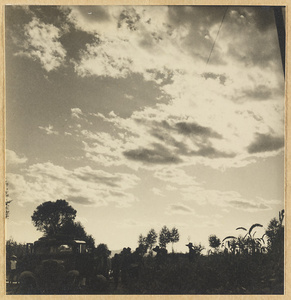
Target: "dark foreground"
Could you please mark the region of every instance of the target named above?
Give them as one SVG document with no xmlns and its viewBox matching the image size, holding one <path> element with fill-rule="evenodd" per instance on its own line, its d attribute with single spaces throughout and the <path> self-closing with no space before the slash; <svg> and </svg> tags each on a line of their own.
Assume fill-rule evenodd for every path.
<svg viewBox="0 0 291 300">
<path fill-rule="evenodd" d="M 121 270 L 117 277 L 113 278 L 111 273 L 107 278 L 99 276 L 91 285 L 84 285 L 80 278 L 78 282 L 71 290 L 61 291 L 44 292 L 35 287 L 30 289 L 26 286 L 22 286 L 19 283 L 7 284 L 7 294 L 275 294 L 279 295 L 284 293 L 284 261 L 283 256 L 259 253 L 251 255 L 218 253 L 205 256 L 200 255 L 196 257 L 190 262 L 187 254 L 168 254 L 162 259 L 157 259 L 157 257 L 144 257 L 140 263 Z"/>
</svg>

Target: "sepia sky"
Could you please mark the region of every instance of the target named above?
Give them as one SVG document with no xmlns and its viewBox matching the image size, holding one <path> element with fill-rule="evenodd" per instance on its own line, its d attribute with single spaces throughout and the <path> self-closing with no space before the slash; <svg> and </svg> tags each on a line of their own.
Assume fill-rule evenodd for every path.
<svg viewBox="0 0 291 300">
<path fill-rule="evenodd" d="M 43 202 L 65 199 L 77 210 L 77 218 L 84 226 L 88 234 L 92 234 L 97 244 L 106 243 L 111 251 L 127 247 L 136 248 L 139 234 L 145 235 L 153 227 L 158 233 L 163 226 L 177 227 L 180 233 L 180 242 L 175 245 L 176 251 L 186 252 L 188 241 L 208 246 L 208 235 L 215 234 L 222 239 L 228 235 L 237 235 L 235 228 L 239 226 L 250 227 L 254 222 L 266 225 L 284 206 L 284 79 L 272 7 L 123 6 L 6 6 L 6 62 L 7 178 L 11 203 L 6 236 L 20 242 L 32 242 L 42 235 L 32 225 L 31 216 L 35 208 Z"/>
</svg>

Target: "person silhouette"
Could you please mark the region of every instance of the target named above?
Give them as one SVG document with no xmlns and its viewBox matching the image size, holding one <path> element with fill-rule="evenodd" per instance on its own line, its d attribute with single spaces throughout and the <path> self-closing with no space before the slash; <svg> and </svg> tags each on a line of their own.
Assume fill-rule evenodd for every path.
<svg viewBox="0 0 291 300">
<path fill-rule="evenodd" d="M 17 268 L 17 257 L 14 255 L 11 256 L 10 265 L 10 269 L 9 280 L 9 284 L 13 285 L 14 277 L 16 276 Z"/>
</svg>

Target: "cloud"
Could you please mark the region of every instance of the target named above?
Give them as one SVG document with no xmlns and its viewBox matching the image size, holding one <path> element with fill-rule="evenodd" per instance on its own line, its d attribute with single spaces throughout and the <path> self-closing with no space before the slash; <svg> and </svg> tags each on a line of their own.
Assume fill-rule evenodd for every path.
<svg viewBox="0 0 291 300">
<path fill-rule="evenodd" d="M 178 204 L 172 204 L 168 206 L 166 210 L 166 214 L 172 215 L 177 214 L 183 214 L 181 215 L 188 214 L 194 214 L 194 210 L 191 208 L 181 203 L 176 203 Z"/>
<path fill-rule="evenodd" d="M 256 153 L 265 152 L 276 151 L 284 147 L 284 137 L 279 137 L 273 136 L 269 134 L 264 134 L 256 133 L 255 136 L 255 140 L 249 145 L 247 149 L 249 153 Z"/>
<path fill-rule="evenodd" d="M 34 17 L 31 22 L 30 22 L 24 26 L 25 38 L 23 46 L 23 50 L 17 53 L 17 55 L 21 55 L 30 57 L 30 58 L 39 60 L 43 68 L 48 72 L 56 69 L 61 66 L 65 59 L 66 55 L 66 51 L 63 47 L 59 40 L 60 36 L 60 30 L 52 24 L 46 24 L 42 22 L 37 18 Z"/>
<path fill-rule="evenodd" d="M 128 94 L 126 94 L 124 95 L 126 99 L 132 100 L 134 97 L 135 96 Z"/>
<path fill-rule="evenodd" d="M 182 161 L 178 156 L 171 152 L 165 147 L 161 144 L 156 143 L 152 144 L 152 148 L 140 148 L 132 150 L 124 151 L 123 153 L 125 157 L 131 160 L 138 161 L 148 164 L 176 164 Z"/>
<path fill-rule="evenodd" d="M 137 201 L 136 197 L 127 191 L 137 186 L 139 178 L 133 174 L 121 173 L 110 173 L 100 170 L 95 170 L 88 166 L 84 167 L 80 167 L 73 170 L 69 170 L 51 163 L 47 162 L 32 165 L 21 171 L 25 172 L 25 176 L 20 174 L 8 173 L 8 179 L 10 183 L 10 193 L 13 198 L 19 199 L 21 205 L 27 202 L 38 203 L 45 201 L 51 201 L 62 198 L 72 202 L 84 205 L 103 206 L 112 203 L 119 207 L 125 207 L 131 205 L 132 202 Z"/>
<path fill-rule="evenodd" d="M 191 176 L 187 175 L 185 171 L 181 169 L 170 167 L 169 168 L 165 168 L 155 171 L 154 176 L 155 177 L 165 182 L 181 186 L 188 186 L 197 185 L 196 178 Z"/>
<path fill-rule="evenodd" d="M 219 79 L 219 83 L 222 85 L 224 85 L 227 79 L 228 79 L 226 75 L 224 74 L 217 74 L 210 72 L 205 72 L 207 73 L 203 73 L 202 75 L 205 79 L 209 79 L 209 78 L 214 80 Z"/>
<path fill-rule="evenodd" d="M 26 163 L 28 159 L 24 156 L 20 156 L 13 151 L 8 149 L 7 148 L 5 153 L 6 155 L 6 161 L 8 165 L 17 165 Z"/>
<path fill-rule="evenodd" d="M 238 201 L 233 200 L 235 201 L 229 201 L 228 203 L 229 205 L 234 207 L 234 208 L 246 210 L 267 210 L 271 208 L 267 205 L 263 203 L 249 203 L 251 202 L 240 200 L 242 201 L 236 200 Z"/>
<path fill-rule="evenodd" d="M 152 188 L 152 191 L 155 195 L 165 197 L 165 196 L 161 190 L 157 188 L 153 187 L 155 188 Z"/>
<path fill-rule="evenodd" d="M 45 134 L 52 135 L 56 135 L 60 134 L 58 132 L 53 130 L 53 126 L 51 125 L 47 126 L 49 127 L 45 127 L 39 126 L 38 128 L 45 131 L 47 133 Z"/>
<path fill-rule="evenodd" d="M 112 111 L 106 116 L 100 113 L 89 113 L 93 123 L 102 121 L 104 132 L 96 131 L 82 130 L 83 144 L 86 157 L 105 166 L 114 165 L 126 165 L 136 169 L 140 167 L 147 168 L 168 165 L 186 166 L 193 165 L 198 163 L 216 168 L 242 167 L 255 162 L 257 157 L 262 155 L 258 152 L 248 152 L 249 147 L 253 142 L 253 136 L 259 132 L 264 135 L 272 129 L 273 134 L 280 135 L 280 132 L 284 132 L 284 110 L 281 105 L 273 102 L 266 103 L 264 111 L 258 103 L 242 103 L 238 106 L 231 101 L 220 98 L 216 100 L 210 100 L 198 101 L 193 109 L 193 101 L 189 102 L 185 101 L 178 106 L 178 99 L 169 104 L 160 104 L 155 107 L 147 107 L 141 110 L 133 112 L 131 116 L 122 118 Z M 274 156 L 276 152 L 264 152 L 264 156 Z M 89 118 L 83 112 L 83 119 Z"/>
<path fill-rule="evenodd" d="M 272 205 L 279 203 L 279 200 L 268 200 L 258 197 L 251 199 L 244 198 L 241 194 L 235 191 L 226 191 L 212 190 L 206 189 L 201 185 L 199 186 L 191 187 L 191 186 L 179 189 L 182 195 L 184 200 L 187 201 L 194 202 L 200 205 L 212 205 L 218 207 L 227 208 L 231 208 L 253 212 L 258 211 L 270 210 Z"/>
<path fill-rule="evenodd" d="M 272 89 L 265 85 L 261 84 L 257 86 L 256 86 L 252 89 L 247 90 L 243 90 L 244 98 L 258 100 L 268 100 L 271 98 L 272 94 Z"/>
<path fill-rule="evenodd" d="M 141 18 L 140 16 L 133 7 L 129 7 L 131 8 L 125 9 L 123 10 L 120 15 L 118 21 L 118 28 L 122 27 L 123 25 L 127 27 L 128 29 L 132 31 L 136 31 L 137 30 L 139 21 Z"/>
<path fill-rule="evenodd" d="M 80 118 L 83 114 L 81 109 L 79 108 L 71 108 L 71 115 L 73 118 L 80 119 Z"/>
<path fill-rule="evenodd" d="M 83 77 L 96 76 L 130 80 L 130 76 L 139 74 L 145 81 L 153 81 L 157 89 L 168 99 L 168 103 L 160 103 L 157 98 L 153 107 L 151 102 L 135 111 L 128 117 L 118 117 L 118 110 L 105 116 L 99 112 L 91 112 L 91 116 L 99 118 L 96 128 L 83 131 L 83 148 L 88 159 L 105 166 L 126 164 L 136 169 L 140 167 L 149 168 L 159 165 L 194 165 L 198 163 L 218 168 L 241 167 L 254 162 L 261 152 L 249 152 L 255 133 L 265 135 L 271 132 L 275 136 L 281 136 L 284 131 L 284 104 L 282 90 L 282 72 L 277 69 L 278 47 L 273 45 L 264 50 L 262 55 L 267 64 L 263 66 L 254 60 L 256 50 L 262 50 L 262 45 L 277 38 L 274 25 L 269 11 L 248 7 L 226 7 L 170 6 L 114 6 L 104 6 L 94 9 L 94 7 L 69 7 L 66 12 L 73 28 L 88 33 L 92 38 L 79 52 L 79 59 L 71 60 L 78 75 Z M 205 62 L 217 34 L 224 12 L 226 15 L 209 64 L 205 67 Z M 86 119 L 86 114 L 74 108 L 71 115 L 76 119 L 81 118 Z M 129 90 L 121 96 L 130 100 L 133 93 Z M 264 152 L 265 156 L 276 155 L 270 151 Z M 263 111 L 259 100 L 265 100 Z M 232 46 L 238 53 L 232 54 Z M 262 20 L 264 14 L 269 22 Z"/>
<path fill-rule="evenodd" d="M 222 136 L 214 131 L 210 128 L 204 127 L 199 125 L 195 123 L 185 122 L 179 122 L 175 124 L 177 128 L 179 133 L 187 135 L 192 135 L 190 134 L 201 136 L 203 136 L 215 138 L 222 138 Z"/>
</svg>

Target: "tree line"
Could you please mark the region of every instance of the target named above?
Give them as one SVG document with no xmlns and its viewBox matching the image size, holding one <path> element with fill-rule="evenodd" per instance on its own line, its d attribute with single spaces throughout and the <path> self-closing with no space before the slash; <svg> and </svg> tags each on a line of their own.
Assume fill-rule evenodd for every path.
<svg viewBox="0 0 291 300">
<path fill-rule="evenodd" d="M 145 234 L 139 234 L 137 242 L 138 246 L 133 253 L 129 247 L 124 247 L 121 253 L 109 259 L 110 251 L 106 244 L 99 244 L 96 248 L 94 238 L 86 233 L 83 225 L 75 220 L 77 211 L 64 200 L 58 200 L 54 202 L 49 201 L 43 203 L 36 208 L 31 218 L 36 229 L 42 232 L 45 237 L 60 236 L 69 237 L 86 241 L 87 245 L 94 255 L 96 263 L 96 272 L 110 280 L 110 271 L 117 285 L 121 277 L 119 293 L 124 294 L 174 294 L 178 293 L 187 294 L 255 294 L 259 293 L 282 294 L 284 290 L 284 210 L 279 212 L 279 218 L 272 218 L 262 236 L 258 236 L 257 229 L 263 227 L 260 223 L 254 223 L 249 229 L 242 226 L 236 228 L 237 236 L 227 236 L 221 239 L 214 234 L 209 235 L 208 240 L 210 249 L 206 255 L 202 255 L 203 245 L 187 243 L 188 253 L 174 253 L 174 244 L 180 240 L 179 230 L 175 227 L 171 228 L 163 226 L 159 232 L 152 228 Z M 7 256 L 14 255 L 20 256 L 25 255 L 25 245 L 17 243 L 10 239 L 6 244 Z M 166 247 L 172 243 L 172 253 L 168 255 Z M 103 293 L 113 293 L 108 290 Z"/>
</svg>

